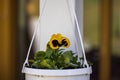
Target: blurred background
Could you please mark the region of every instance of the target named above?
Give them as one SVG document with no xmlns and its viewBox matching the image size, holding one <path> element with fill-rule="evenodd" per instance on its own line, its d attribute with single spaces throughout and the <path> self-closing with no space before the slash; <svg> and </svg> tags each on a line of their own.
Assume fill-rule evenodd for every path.
<svg viewBox="0 0 120 80">
<path fill-rule="evenodd" d="M 93 72 L 91 76 L 91 80 L 120 80 L 120 30 L 120 0 L 84 0 L 84 24 L 83 28 L 85 47 L 87 58 L 89 60 L 93 63 Z M 30 36 L 32 32 L 30 32 L 30 28 L 35 19 L 37 19 L 37 18 L 39 14 L 39 0 L 1 0 L 0 5 L 0 55 L 0 62 L 1 60 L 0 67 L 0 80 L 24 80 L 24 74 L 21 73 L 22 65 L 25 59 L 28 48 L 31 38 Z"/>
</svg>

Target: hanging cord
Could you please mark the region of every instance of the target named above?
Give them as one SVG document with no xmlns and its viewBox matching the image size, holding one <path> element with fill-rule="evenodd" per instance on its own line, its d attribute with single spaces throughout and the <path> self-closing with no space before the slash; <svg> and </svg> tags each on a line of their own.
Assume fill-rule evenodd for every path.
<svg viewBox="0 0 120 80">
<path fill-rule="evenodd" d="M 77 27 L 79 39 L 81 44 L 83 55 L 84 61 L 83 65 L 85 68 L 85 66 L 89 67 L 89 66 L 86 59 L 85 51 L 82 38 L 81 33 L 78 22 L 75 10 L 74 6 L 73 2 L 74 4 L 73 0 L 67 0 L 70 1 L 71 9 L 71 11 L 74 17 L 76 26 Z M 76 43 L 77 47 L 80 45 Z M 78 54 L 80 54 L 79 51 Z M 75 36 L 75 38 L 76 38 L 76 37 Z"/>
<path fill-rule="evenodd" d="M 72 16 L 72 12 L 71 12 L 72 11 L 70 7 L 68 0 L 65 1 L 67 2 L 68 8 L 69 9 L 70 15 L 71 16 L 71 20 L 73 25 L 72 28 L 74 30 L 74 20 L 72 19 L 73 16 Z M 77 49 L 77 55 L 78 55 L 78 57 L 77 57 L 77 62 L 80 62 L 80 58 L 79 58 L 79 49 L 78 48 L 80 47 L 78 45 L 76 45 L 76 43 L 75 44 L 76 45 L 76 49 Z M 75 42 L 77 42 L 77 39 L 76 39 L 75 34 L 74 35 L 73 37 L 74 37 L 75 40 Z M 74 33 L 76 33 L 74 32 Z"/>
<path fill-rule="evenodd" d="M 34 31 L 30 45 L 27 53 L 27 56 L 23 65 L 23 69 L 25 66 L 25 65 L 29 66 L 28 58 L 29 58 L 30 53 L 31 49 L 34 39 L 39 27 L 39 25 L 41 22 L 41 18 L 45 9 L 45 6 L 47 2 L 47 0 L 44 0 L 43 7 L 41 13 L 41 14 L 38 19 L 37 24 Z"/>
</svg>

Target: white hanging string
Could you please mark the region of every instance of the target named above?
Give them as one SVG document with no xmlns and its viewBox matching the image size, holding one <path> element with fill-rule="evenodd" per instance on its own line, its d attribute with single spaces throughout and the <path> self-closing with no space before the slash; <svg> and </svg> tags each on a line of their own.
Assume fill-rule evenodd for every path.
<svg viewBox="0 0 120 80">
<path fill-rule="evenodd" d="M 72 28 L 74 30 L 74 20 L 73 20 L 74 18 L 72 19 L 73 16 L 72 16 L 72 12 L 71 12 L 72 11 L 70 6 L 70 4 L 68 0 L 65 1 L 67 2 L 68 8 L 70 12 L 71 20 L 73 25 Z M 73 36 L 75 40 L 76 49 L 77 49 L 77 55 L 78 55 L 78 59 L 77 59 L 77 62 L 80 62 L 79 53 L 80 51 L 79 51 L 79 47 L 76 42 L 77 42 L 77 40 L 74 33 L 74 36 Z M 75 32 L 74 32 L 75 33 Z"/>
<path fill-rule="evenodd" d="M 25 66 L 25 65 L 29 66 L 28 60 L 30 53 L 31 49 L 34 39 L 39 27 L 41 27 L 39 25 L 41 22 L 41 18 L 45 9 L 45 6 L 47 2 L 47 0 L 44 0 L 43 7 L 41 13 L 41 14 L 38 19 L 38 21 L 33 34 L 31 42 L 29 47 L 25 61 L 23 65 L 23 69 Z"/>
<path fill-rule="evenodd" d="M 82 38 L 81 33 L 78 22 L 76 14 L 74 7 L 74 3 L 73 5 L 74 2 L 71 0 L 67 0 L 70 1 L 71 9 L 73 11 L 71 11 L 74 17 L 76 25 L 78 32 L 79 39 L 81 44 L 83 54 L 84 62 L 84 66 L 90 67 L 89 66 L 86 59 L 85 51 Z M 79 46 L 76 42 L 77 48 Z M 76 37 L 75 36 L 75 38 L 76 38 Z M 79 52 L 79 54 L 80 54 L 80 53 Z"/>
</svg>

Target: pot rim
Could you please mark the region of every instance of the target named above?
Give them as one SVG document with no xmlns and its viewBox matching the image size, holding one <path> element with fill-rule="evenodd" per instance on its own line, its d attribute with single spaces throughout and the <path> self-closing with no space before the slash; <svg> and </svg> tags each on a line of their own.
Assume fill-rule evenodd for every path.
<svg viewBox="0 0 120 80">
<path fill-rule="evenodd" d="M 22 71 L 22 73 L 33 75 L 37 75 L 50 76 L 68 76 L 81 75 L 88 75 L 92 73 L 92 67 L 83 68 L 75 69 L 69 69 L 57 70 L 43 69 L 36 69 L 32 68 L 24 67 Z"/>
</svg>

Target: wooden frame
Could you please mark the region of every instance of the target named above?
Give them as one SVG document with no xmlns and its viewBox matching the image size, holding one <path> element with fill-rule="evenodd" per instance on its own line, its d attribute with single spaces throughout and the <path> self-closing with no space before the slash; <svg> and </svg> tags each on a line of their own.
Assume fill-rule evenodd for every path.
<svg viewBox="0 0 120 80">
<path fill-rule="evenodd" d="M 1 0 L 0 5 L 0 22 L 1 26 L 0 33 L 0 54 L 1 52 L 0 61 L 1 61 L 0 68 L 0 80 L 17 80 L 16 66 L 16 62 L 17 58 L 16 59 L 17 49 L 17 35 L 16 37 L 17 33 L 17 1 L 15 0 Z"/>
<path fill-rule="evenodd" d="M 111 10 L 112 12 L 111 5 L 111 1 L 113 0 L 101 0 L 101 26 L 100 41 L 101 41 L 100 44 L 100 66 L 98 67 L 100 67 L 99 71 L 100 73 L 100 77 L 99 75 L 100 79 L 101 80 L 110 80 L 110 44 L 111 36 L 110 38 L 111 24 L 111 12 L 112 14 Z"/>
</svg>

